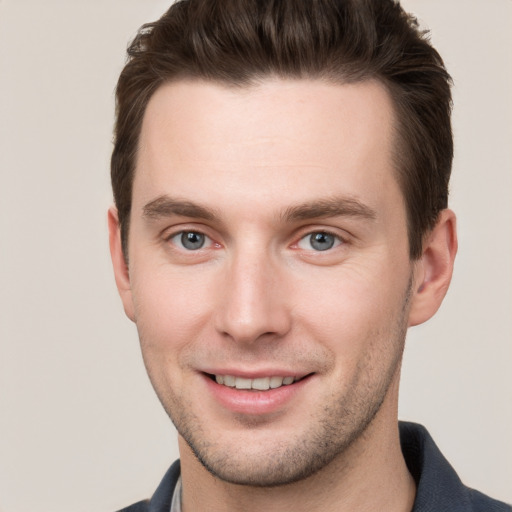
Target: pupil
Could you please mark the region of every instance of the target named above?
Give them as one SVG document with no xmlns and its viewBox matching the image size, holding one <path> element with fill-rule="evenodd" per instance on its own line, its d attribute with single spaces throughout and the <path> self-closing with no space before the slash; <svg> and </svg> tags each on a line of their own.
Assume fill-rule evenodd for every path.
<svg viewBox="0 0 512 512">
<path fill-rule="evenodd" d="M 199 249 L 203 246 L 204 242 L 204 235 L 194 232 L 184 232 L 181 236 L 182 245 L 186 248 L 191 250 L 195 250 Z"/>
<path fill-rule="evenodd" d="M 311 235 L 310 240 L 311 246 L 316 250 L 320 251 L 324 251 L 329 249 L 333 247 L 334 243 L 334 236 L 326 233 L 316 233 Z"/>
</svg>

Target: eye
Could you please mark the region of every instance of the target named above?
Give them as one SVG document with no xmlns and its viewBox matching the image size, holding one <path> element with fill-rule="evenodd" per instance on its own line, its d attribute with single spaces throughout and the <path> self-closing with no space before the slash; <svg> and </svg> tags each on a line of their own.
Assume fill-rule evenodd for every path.
<svg viewBox="0 0 512 512">
<path fill-rule="evenodd" d="M 319 251 L 326 251 L 335 247 L 341 244 L 342 240 L 337 236 L 333 234 L 326 232 L 320 231 L 311 233 L 300 239 L 297 245 L 300 249 Z"/>
<path fill-rule="evenodd" d="M 176 234 L 168 239 L 175 245 L 188 251 L 195 251 L 210 245 L 212 243 L 211 239 L 202 233 L 194 231 L 183 231 Z"/>
</svg>

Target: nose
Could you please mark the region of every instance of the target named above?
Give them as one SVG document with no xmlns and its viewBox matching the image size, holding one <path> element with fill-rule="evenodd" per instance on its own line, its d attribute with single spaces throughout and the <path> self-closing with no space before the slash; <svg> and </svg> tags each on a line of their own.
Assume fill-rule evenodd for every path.
<svg viewBox="0 0 512 512">
<path fill-rule="evenodd" d="M 218 332 L 238 343 L 252 343 L 264 338 L 271 340 L 282 337 L 290 330 L 291 322 L 291 313 L 287 305 L 287 299 L 285 279 L 278 263 L 272 261 L 266 252 L 253 250 L 239 253 L 233 257 L 227 265 L 227 269 L 223 277 L 222 290 L 217 306 L 215 326 Z"/>
</svg>

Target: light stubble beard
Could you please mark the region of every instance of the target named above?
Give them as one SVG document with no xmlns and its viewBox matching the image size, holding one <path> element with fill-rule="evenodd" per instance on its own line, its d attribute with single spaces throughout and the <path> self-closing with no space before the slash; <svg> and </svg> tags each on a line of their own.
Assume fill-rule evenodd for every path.
<svg viewBox="0 0 512 512">
<path fill-rule="evenodd" d="M 274 487 L 286 485 L 308 478 L 344 455 L 368 429 L 380 410 L 393 385 L 394 380 L 398 381 L 405 342 L 412 289 L 412 275 L 403 299 L 403 306 L 387 339 L 380 338 L 372 342 L 364 363 L 346 388 L 346 393 L 338 398 L 333 391 L 312 428 L 300 437 L 291 432 L 286 441 L 279 444 L 272 444 L 271 451 L 262 446 L 256 450 L 257 456 L 251 456 L 251 450 L 241 454 L 239 450 L 218 444 L 205 431 L 208 427 L 168 389 L 166 397 L 160 396 L 161 401 L 177 430 L 202 466 L 215 477 L 229 483 L 257 487 Z M 380 352 L 374 350 L 379 343 L 391 343 L 393 351 L 389 363 L 376 382 L 371 371 L 379 367 L 378 360 Z M 252 422 L 241 416 L 239 422 L 249 428 L 258 429 L 258 420 Z"/>
</svg>

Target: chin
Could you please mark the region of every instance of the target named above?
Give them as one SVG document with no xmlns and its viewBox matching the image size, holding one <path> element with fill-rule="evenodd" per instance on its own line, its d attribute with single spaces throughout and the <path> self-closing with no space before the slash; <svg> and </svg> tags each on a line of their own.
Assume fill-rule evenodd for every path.
<svg viewBox="0 0 512 512">
<path fill-rule="evenodd" d="M 354 417 L 350 414 L 347 418 L 352 419 L 341 423 L 343 428 L 332 429 L 333 421 L 319 421 L 297 433 L 296 425 L 284 432 L 270 429 L 261 436 L 262 429 L 257 427 L 240 434 L 213 435 L 210 430 L 205 436 L 205 429 L 195 421 L 175 422 L 178 431 L 197 461 L 214 477 L 232 484 L 256 487 L 275 487 L 288 485 L 308 478 L 333 463 L 334 459 L 343 468 L 344 455 L 357 441 L 366 430 L 378 412 L 382 403 L 379 399 L 372 409 L 368 410 L 353 423 Z M 344 412 L 337 408 L 332 413 L 339 417 Z"/>
</svg>

